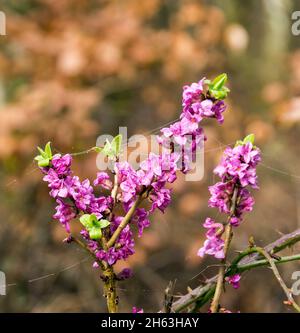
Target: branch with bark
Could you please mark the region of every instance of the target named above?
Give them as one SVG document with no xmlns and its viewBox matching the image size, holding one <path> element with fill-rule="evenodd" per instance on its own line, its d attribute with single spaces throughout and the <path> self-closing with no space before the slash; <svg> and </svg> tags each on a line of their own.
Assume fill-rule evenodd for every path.
<svg viewBox="0 0 300 333">
<path fill-rule="evenodd" d="M 262 248 L 264 253 L 269 255 L 267 259 L 261 252 L 258 252 L 256 247 L 251 247 L 242 252 L 234 259 L 225 272 L 225 277 L 250 270 L 257 267 L 266 266 L 270 266 L 270 257 L 272 260 L 272 269 L 276 268 L 277 265 L 293 261 L 297 261 L 300 260 L 300 253 L 289 256 L 277 257 L 273 260 L 272 256 L 286 248 L 290 247 L 300 241 L 300 228 L 294 231 L 281 237 L 275 241 Z M 198 308 L 210 301 L 214 294 L 219 274 L 207 280 L 205 282 L 181 297 L 172 305 L 172 312 L 181 312 L 190 307 L 197 305 Z M 292 301 L 288 298 L 289 302 Z M 275 275 L 277 279 L 279 278 Z M 295 308 L 294 304 L 292 304 Z"/>
</svg>

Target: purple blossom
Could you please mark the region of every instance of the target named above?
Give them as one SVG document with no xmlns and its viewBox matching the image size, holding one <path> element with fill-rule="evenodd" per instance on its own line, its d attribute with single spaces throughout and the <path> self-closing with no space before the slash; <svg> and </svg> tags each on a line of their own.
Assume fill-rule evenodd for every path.
<svg viewBox="0 0 300 333">
<path fill-rule="evenodd" d="M 65 199 L 68 195 L 69 185 L 69 178 L 68 176 L 65 180 L 64 178 L 60 179 L 58 175 L 53 169 L 49 169 L 48 172 L 43 178 L 44 181 L 48 182 L 48 187 L 52 190 L 48 193 L 54 198 L 60 197 Z"/>
<path fill-rule="evenodd" d="M 183 112 L 182 116 L 194 122 L 199 123 L 201 122 L 203 118 L 216 118 L 219 123 L 222 124 L 224 120 L 223 113 L 226 109 L 226 104 L 222 101 L 215 101 L 211 99 L 205 99 L 205 96 L 203 94 L 203 88 L 204 78 L 198 83 L 194 83 L 189 86 L 184 86 L 183 91 Z"/>
<path fill-rule="evenodd" d="M 198 105 L 200 101 L 201 95 L 203 92 L 203 84 L 205 79 L 204 78 L 197 83 L 192 83 L 189 87 L 189 85 L 184 86 L 183 89 L 183 97 L 182 101 L 183 111 L 183 115 L 187 118 L 196 122 L 199 123 L 202 119 L 197 110 L 197 105 Z"/>
<path fill-rule="evenodd" d="M 112 188 L 112 183 L 109 176 L 106 172 L 99 172 L 97 173 L 97 177 L 94 181 L 93 185 L 96 186 L 100 186 L 104 188 L 104 189 L 111 190 Z"/>
<path fill-rule="evenodd" d="M 128 224 L 121 232 L 116 242 L 115 246 L 110 248 L 106 251 L 100 248 L 96 253 L 98 259 L 106 261 L 109 265 L 113 265 L 119 260 L 128 258 L 130 255 L 134 254 L 134 245 L 135 245 L 132 232 Z M 113 233 L 117 228 L 123 219 L 123 217 L 119 216 L 115 216 L 111 222 L 111 232 Z"/>
<path fill-rule="evenodd" d="M 128 162 L 119 162 L 115 164 L 115 171 L 117 172 L 118 176 L 118 180 L 122 194 L 121 195 L 121 200 L 125 202 L 126 203 L 135 198 L 140 188 L 140 185 L 138 176 L 136 171 L 132 168 Z"/>
<path fill-rule="evenodd" d="M 249 191 L 246 187 L 258 188 L 257 184 L 256 167 L 260 160 L 260 151 L 249 142 L 244 143 L 244 141 L 232 148 L 228 147 L 224 152 L 223 156 L 219 165 L 215 168 L 214 172 L 222 179 L 208 189 L 211 195 L 208 203 L 209 207 L 217 208 L 220 212 L 228 215 L 228 223 L 235 227 L 239 226 L 243 219 L 243 213 L 253 210 L 254 200 Z M 223 249 L 224 243 L 221 237 L 224 230 L 223 225 L 215 222 L 211 219 L 207 218 L 203 226 L 208 229 L 206 236 L 206 240 L 203 247 L 198 252 L 199 257 L 205 254 L 213 255 L 217 258 L 224 257 Z M 232 202 L 234 195 L 236 190 L 236 196 L 235 200 L 234 211 L 232 211 Z"/>
<path fill-rule="evenodd" d="M 161 184 L 168 182 L 171 183 L 176 180 L 177 162 L 180 156 L 176 153 L 171 153 L 169 154 L 165 153 L 161 155 L 157 155 L 153 153 L 150 153 L 147 159 L 141 162 L 140 166 L 140 170 L 138 170 L 137 174 L 141 184 L 147 186 L 155 184 L 159 182 Z"/>
<path fill-rule="evenodd" d="M 215 236 L 216 237 L 212 237 L 205 240 L 203 247 L 199 249 L 197 255 L 201 257 L 204 257 L 205 254 L 214 256 L 215 258 L 219 259 L 223 259 L 224 257 L 224 252 L 223 250 L 224 246 L 224 242 L 222 239 Z"/>
<path fill-rule="evenodd" d="M 215 168 L 214 173 L 220 176 L 222 179 L 230 177 L 231 178 L 236 178 L 240 183 L 242 187 L 249 185 L 254 188 L 258 188 L 257 184 L 256 165 L 261 161 L 260 153 L 259 149 L 253 147 L 252 143 L 249 143 L 238 145 L 234 148 L 228 147 L 225 150 L 220 164 Z"/>
<path fill-rule="evenodd" d="M 238 289 L 240 287 L 240 283 L 241 275 L 237 274 L 235 274 L 231 276 L 226 278 L 226 281 L 232 285 L 234 289 Z"/>
<path fill-rule="evenodd" d="M 206 254 L 211 255 L 218 259 L 223 259 L 224 257 L 224 252 L 223 250 L 224 246 L 224 242 L 220 237 L 221 234 L 224 229 L 224 226 L 220 223 L 216 223 L 213 219 L 209 218 L 207 218 L 204 223 L 203 226 L 208 229 L 208 230 L 206 234 L 207 239 L 204 243 L 203 247 L 198 250 L 198 256 L 202 257 Z"/>
<path fill-rule="evenodd" d="M 217 236 L 217 233 L 223 233 L 221 232 L 225 229 L 224 228 L 223 224 L 215 222 L 213 219 L 209 218 L 207 218 L 204 223 L 203 226 L 204 227 L 208 230 L 206 234 L 207 237 L 209 238 L 213 238 Z"/>
<path fill-rule="evenodd" d="M 61 154 L 58 154 L 54 155 L 51 161 L 52 167 L 53 169 L 59 177 L 68 175 L 71 172 L 70 169 L 72 161 L 72 158 L 70 154 L 67 154 L 63 156 L 59 155 Z"/>
<path fill-rule="evenodd" d="M 71 185 L 69 190 L 70 194 L 74 200 L 77 207 L 79 209 L 83 211 L 87 211 L 89 206 L 93 201 L 94 197 L 93 190 L 92 186 L 90 185 L 90 181 L 87 179 L 82 182 L 80 182 L 79 178 L 75 175 L 72 180 L 72 185 Z"/>
<path fill-rule="evenodd" d="M 229 213 L 229 210 L 230 200 L 233 190 L 233 185 L 235 185 L 231 182 L 223 183 L 224 182 L 219 182 L 212 186 L 209 186 L 209 191 L 211 195 L 211 196 L 208 202 L 208 206 L 211 207 L 218 208 L 221 213 Z"/>
<path fill-rule="evenodd" d="M 70 233 L 70 227 L 69 222 L 76 217 L 76 213 L 73 207 L 70 205 L 66 203 L 61 199 L 58 198 L 56 201 L 58 204 L 55 209 L 56 209 L 56 213 L 53 216 L 53 218 L 59 221 L 65 228 L 68 233 Z"/>
<path fill-rule="evenodd" d="M 230 218 L 230 224 L 235 227 L 239 226 L 241 222 L 241 220 L 235 216 L 234 216 Z"/>
<path fill-rule="evenodd" d="M 167 207 L 171 202 L 171 189 L 162 188 L 161 190 L 151 192 L 150 197 L 151 202 L 152 200 L 152 205 L 150 211 L 151 212 L 153 212 L 157 207 L 160 211 L 164 212 Z"/>
<path fill-rule="evenodd" d="M 92 267 L 96 269 L 99 268 L 99 264 L 95 261 L 92 266 Z"/>
<path fill-rule="evenodd" d="M 144 310 L 141 308 L 133 307 L 132 309 L 132 313 L 144 313 Z"/>
<path fill-rule="evenodd" d="M 213 105 L 212 109 L 213 115 L 214 113 L 213 117 L 217 119 L 218 123 L 221 124 L 225 121 L 224 120 L 223 112 L 225 112 L 227 107 L 224 101 L 218 101 Z"/>
<path fill-rule="evenodd" d="M 163 128 L 161 131 L 165 138 L 173 138 L 175 142 L 176 143 L 181 146 L 185 145 L 187 141 L 187 136 L 192 134 L 196 132 L 198 128 L 198 123 L 192 121 L 184 117 L 179 121 L 171 125 L 167 128 Z"/>
<path fill-rule="evenodd" d="M 98 197 L 92 196 L 91 202 L 90 202 L 89 206 L 86 211 L 90 214 L 95 214 L 99 220 L 101 218 L 108 212 L 109 212 L 112 206 L 113 200 L 111 196 L 106 197 L 104 196 Z"/>
<path fill-rule="evenodd" d="M 138 228 L 138 236 L 141 237 L 143 233 L 144 228 L 146 228 L 150 226 L 149 213 L 143 208 L 138 208 L 133 219 L 133 222 L 137 224 Z"/>
</svg>

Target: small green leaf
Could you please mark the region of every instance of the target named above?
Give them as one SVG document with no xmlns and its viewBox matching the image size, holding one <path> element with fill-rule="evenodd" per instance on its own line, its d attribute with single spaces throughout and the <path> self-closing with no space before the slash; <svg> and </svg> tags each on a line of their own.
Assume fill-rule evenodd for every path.
<svg viewBox="0 0 300 333">
<path fill-rule="evenodd" d="M 117 157 L 119 155 L 121 148 L 122 139 L 122 135 L 120 134 L 113 138 L 112 142 L 109 142 L 107 139 L 102 151 L 102 153 L 112 159 L 113 158 Z"/>
<path fill-rule="evenodd" d="M 254 134 L 250 134 L 248 135 L 242 140 L 238 140 L 235 145 L 235 147 L 236 147 L 240 145 L 244 145 L 248 143 L 251 143 L 255 149 L 254 143 L 255 139 L 255 135 Z"/>
<path fill-rule="evenodd" d="M 235 147 L 240 146 L 238 145 L 243 145 L 243 141 L 241 140 L 237 140 L 239 141 L 236 141 Z"/>
<path fill-rule="evenodd" d="M 51 142 L 48 142 L 45 147 L 45 152 L 47 155 L 47 157 L 51 159 L 52 157 Z"/>
<path fill-rule="evenodd" d="M 224 85 L 227 81 L 227 75 L 228 74 L 225 73 L 221 74 L 214 79 L 211 84 L 213 90 L 220 90 Z"/>
<path fill-rule="evenodd" d="M 101 228 L 91 227 L 93 228 L 91 228 L 88 230 L 90 238 L 94 240 L 97 240 L 101 238 L 102 237 L 102 233 Z"/>
<path fill-rule="evenodd" d="M 50 160 L 46 158 L 44 158 L 41 156 L 40 156 L 41 158 L 42 159 L 38 160 L 38 166 L 41 167 L 45 167 L 49 166 Z M 39 157 L 38 155 L 37 157 Z"/>
<path fill-rule="evenodd" d="M 37 162 L 38 160 L 38 166 L 41 167 L 45 167 L 49 166 L 50 162 L 52 158 L 52 153 L 50 144 L 52 143 L 48 142 L 45 147 L 45 150 L 44 150 L 39 147 L 37 147 L 38 151 L 39 151 L 40 155 L 38 155 L 34 158 Z"/>
<path fill-rule="evenodd" d="M 100 227 L 101 229 L 105 228 L 110 225 L 110 222 L 108 220 L 102 219 L 98 222 L 100 223 Z"/>
<path fill-rule="evenodd" d="M 85 214 L 80 217 L 80 221 L 87 230 L 89 233 L 90 238 L 96 240 L 101 238 L 102 237 L 102 233 L 101 229 L 109 225 L 110 223 L 109 221 L 105 220 L 98 220 L 96 215 L 94 214 Z"/>
<path fill-rule="evenodd" d="M 120 134 L 115 137 L 114 138 L 111 143 L 111 148 L 114 155 L 117 156 L 119 155 L 121 149 L 122 139 L 122 135 Z"/>
<path fill-rule="evenodd" d="M 244 145 L 246 143 L 250 143 L 254 144 L 255 139 L 255 135 L 254 134 L 250 134 L 246 136 L 243 141 Z"/>
<path fill-rule="evenodd" d="M 89 228 L 93 226 L 91 219 L 91 215 L 89 214 L 85 214 L 81 216 L 80 219 L 79 219 L 83 226 L 88 229 Z"/>
<path fill-rule="evenodd" d="M 44 150 L 43 150 L 39 147 L 37 147 L 38 150 L 41 156 L 46 157 L 47 157 L 47 155 Z"/>
<path fill-rule="evenodd" d="M 109 139 L 107 139 L 105 144 L 102 150 L 102 153 L 107 156 L 110 157 L 111 155 L 111 143 L 107 140 Z"/>
<path fill-rule="evenodd" d="M 43 160 L 44 159 L 41 155 L 37 155 L 34 159 L 34 160 L 39 161 Z"/>
<path fill-rule="evenodd" d="M 229 91 L 230 91 L 225 85 L 225 84 L 227 81 L 227 74 L 223 73 L 215 78 L 213 81 L 208 83 L 208 89 L 211 95 L 215 98 L 219 100 L 225 99 L 226 98 Z"/>
<path fill-rule="evenodd" d="M 213 97 L 214 97 L 219 100 L 225 99 L 227 97 L 228 93 L 228 91 L 223 88 L 222 90 L 209 90 Z"/>
</svg>

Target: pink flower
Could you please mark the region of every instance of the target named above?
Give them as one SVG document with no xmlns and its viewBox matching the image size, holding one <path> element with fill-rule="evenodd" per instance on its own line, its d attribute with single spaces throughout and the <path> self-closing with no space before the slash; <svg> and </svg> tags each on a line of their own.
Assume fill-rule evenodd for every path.
<svg viewBox="0 0 300 333">
<path fill-rule="evenodd" d="M 254 147 L 251 142 L 245 142 L 245 139 L 233 148 L 226 148 L 220 163 L 213 171 L 222 179 L 208 189 L 211 195 L 208 203 L 209 207 L 215 207 L 222 213 L 229 215 L 229 223 L 235 227 L 239 226 L 242 221 L 244 212 L 253 211 L 254 200 L 246 186 L 250 186 L 257 189 L 257 184 L 256 167 L 260 160 L 260 152 L 258 148 Z M 206 236 L 207 238 L 203 246 L 198 252 L 199 257 L 208 254 L 221 258 L 224 256 L 223 249 L 224 242 L 221 238 L 223 231 L 221 227 L 222 225 L 215 222 L 211 219 L 207 218 L 203 226 L 208 229 Z M 232 203 L 235 191 L 236 191 L 236 196 L 235 200 L 234 211 L 232 211 Z"/>
<path fill-rule="evenodd" d="M 138 208 L 133 219 L 133 222 L 137 224 L 138 228 L 138 236 L 141 237 L 143 233 L 144 228 L 146 228 L 150 226 L 149 213 L 143 208 Z"/>
<path fill-rule="evenodd" d="M 226 281 L 232 285 L 234 289 L 238 289 L 240 287 L 240 283 L 241 275 L 237 274 L 235 274 L 229 277 L 226 277 Z"/>
<path fill-rule="evenodd" d="M 199 249 L 197 255 L 201 257 L 204 257 L 205 254 L 214 256 L 214 257 L 218 259 L 222 259 L 225 257 L 223 249 L 224 247 L 224 242 L 222 239 L 215 236 L 216 237 L 211 237 L 205 240 L 203 247 Z"/>
<path fill-rule="evenodd" d="M 141 308 L 133 307 L 132 309 L 132 313 L 144 313 L 144 310 Z"/>
<path fill-rule="evenodd" d="M 61 154 L 57 154 L 55 155 L 54 155 L 51 161 L 52 167 L 57 174 L 57 175 L 62 176 L 68 175 L 70 173 L 70 169 L 72 161 L 72 158 L 70 154 L 67 154 L 63 156 L 59 155 Z"/>
<path fill-rule="evenodd" d="M 58 206 L 56 206 L 56 212 L 53 216 L 53 218 L 59 221 L 65 228 L 68 233 L 70 233 L 70 227 L 69 222 L 76 217 L 76 213 L 74 209 L 75 208 L 70 205 L 65 203 L 62 199 L 58 198 L 56 201 L 58 204 Z"/>
<path fill-rule="evenodd" d="M 111 190 L 112 188 L 112 183 L 109 176 L 106 172 L 99 172 L 97 173 L 97 177 L 94 181 L 94 186 L 100 186 L 104 188 L 104 189 Z"/>
</svg>

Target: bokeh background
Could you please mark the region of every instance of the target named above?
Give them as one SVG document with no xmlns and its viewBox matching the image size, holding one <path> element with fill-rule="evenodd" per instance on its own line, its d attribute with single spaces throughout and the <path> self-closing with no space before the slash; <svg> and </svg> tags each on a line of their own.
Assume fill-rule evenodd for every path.
<svg viewBox="0 0 300 333">
<path fill-rule="evenodd" d="M 0 38 L 0 269 L 6 273 L 8 287 L 6 296 L 0 296 L 0 312 L 104 312 L 105 308 L 98 273 L 91 268 L 91 260 L 80 250 L 62 243 L 64 229 L 52 219 L 55 203 L 49 198 L 46 184 L 41 181 L 41 175 L 33 162 L 37 145 L 43 145 L 50 140 L 58 152 L 78 152 L 94 146 L 98 135 L 105 133 L 117 134 L 119 126 L 127 126 L 129 134 L 156 133 L 159 127 L 177 118 L 180 113 L 182 85 L 198 80 L 203 76 L 212 77 L 222 72 L 228 72 L 231 91 L 224 126 L 218 126 L 212 121 L 205 124 L 208 139 L 205 155 L 205 176 L 201 182 L 184 182 L 182 177 L 176 183 L 173 203 L 166 213 L 153 216 L 151 226 L 137 242 L 136 254 L 117 268 L 130 266 L 135 274 L 131 280 L 120 284 L 121 311 L 131 311 L 132 306 L 143 307 L 145 311 L 156 311 L 161 308 L 164 290 L 170 280 L 177 279 L 176 293 L 185 293 L 187 286 L 194 287 L 204 278 L 214 274 L 216 261 L 206 258 L 201 260 L 195 254 L 205 238 L 202 223 L 206 216 L 214 216 L 217 212 L 207 207 L 208 193 L 207 186 L 214 183 L 212 172 L 225 145 L 230 144 L 252 131 L 263 153 L 263 161 L 259 169 L 260 190 L 255 192 L 256 204 L 254 212 L 247 215 L 245 222 L 235 234 L 231 255 L 247 246 L 248 237 L 252 234 L 258 244 L 263 245 L 300 227 L 300 156 L 299 133 L 300 109 L 300 37 L 291 34 L 291 13 L 300 8 L 299 1 L 283 0 L 206 0 L 101 1 L 97 0 L 1 0 L 0 7 L 7 15 L 7 36 Z M 261 268 L 243 275 L 241 288 L 237 291 L 228 286 L 222 305 L 234 311 L 249 312 L 289 312 L 283 304 L 284 296 L 268 268 Z M 77 156 L 73 165 L 80 176 L 93 179 L 96 172 L 95 153 Z M 300 263 L 291 263 L 279 267 L 288 285 L 292 284 L 291 273 L 300 269 Z"/>
</svg>

